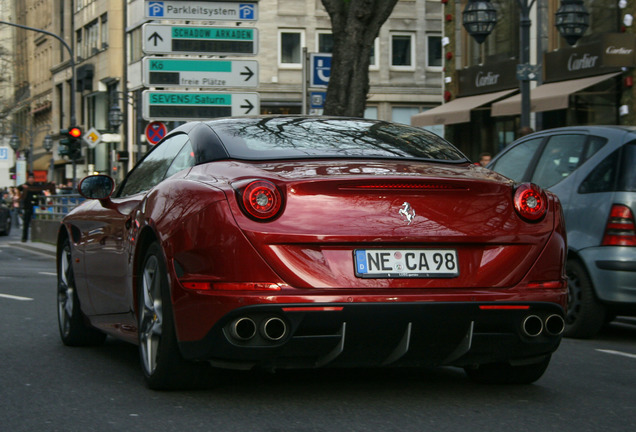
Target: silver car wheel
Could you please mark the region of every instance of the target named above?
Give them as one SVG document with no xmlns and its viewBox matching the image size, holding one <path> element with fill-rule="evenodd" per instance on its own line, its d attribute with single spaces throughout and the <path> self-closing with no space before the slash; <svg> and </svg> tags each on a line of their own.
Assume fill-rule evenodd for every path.
<svg viewBox="0 0 636 432">
<path fill-rule="evenodd" d="M 161 279 L 158 260 L 156 256 L 152 255 L 146 260 L 142 275 L 142 289 L 141 295 L 143 296 L 142 307 L 140 313 L 140 341 L 142 357 L 142 361 L 147 374 L 151 375 L 155 371 L 157 364 L 157 357 L 159 345 L 161 340 L 163 319 L 162 310 Z"/>
<path fill-rule="evenodd" d="M 60 256 L 58 274 L 60 275 L 58 289 L 58 320 L 61 332 L 64 336 L 68 337 L 71 326 L 71 320 L 73 316 L 74 308 L 73 302 L 74 296 L 74 279 L 72 275 L 70 246 L 66 244 Z"/>
</svg>

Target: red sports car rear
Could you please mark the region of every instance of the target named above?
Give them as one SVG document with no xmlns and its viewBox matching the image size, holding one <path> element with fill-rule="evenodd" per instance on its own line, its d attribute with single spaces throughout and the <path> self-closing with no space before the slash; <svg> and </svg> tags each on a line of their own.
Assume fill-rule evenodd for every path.
<svg viewBox="0 0 636 432">
<path fill-rule="evenodd" d="M 174 387 L 200 363 L 227 368 L 285 368 L 333 366 L 460 366 L 477 381 L 530 383 L 541 377 L 560 341 L 567 293 L 564 273 L 565 237 L 560 205 L 555 196 L 531 184 L 519 184 L 472 164 L 446 141 L 424 131 L 401 125 L 358 119 L 283 117 L 228 119 L 186 125 L 174 131 L 133 170 L 111 198 L 111 179 L 91 176 L 79 187 L 84 195 L 101 201 L 81 207 L 66 218 L 60 233 L 60 327 L 66 344 L 75 342 L 67 333 L 73 318 L 66 307 L 76 291 L 78 308 L 88 323 L 82 331 L 104 332 L 138 343 L 144 372 L 151 388 Z M 150 175 L 158 177 L 149 187 L 139 183 Z M 118 263 L 121 267 L 103 272 L 105 262 Z M 73 284 L 69 294 L 69 267 Z"/>
</svg>

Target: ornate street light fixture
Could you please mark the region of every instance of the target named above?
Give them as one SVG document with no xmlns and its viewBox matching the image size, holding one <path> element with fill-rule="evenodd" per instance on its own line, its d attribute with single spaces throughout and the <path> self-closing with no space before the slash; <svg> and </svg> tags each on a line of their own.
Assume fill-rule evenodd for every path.
<svg viewBox="0 0 636 432">
<path fill-rule="evenodd" d="M 48 152 L 50 152 L 53 146 L 53 142 L 52 137 L 48 134 L 44 137 L 43 144 L 43 148 Z"/>
<path fill-rule="evenodd" d="M 10 147 L 16 152 L 20 146 L 20 141 L 17 135 L 12 135 L 10 139 Z"/>
<path fill-rule="evenodd" d="M 589 13 L 585 8 L 583 4 L 583 0 L 562 0 L 560 8 L 556 11 L 556 26 L 559 32 L 571 46 L 575 45 L 576 43 L 585 32 L 589 26 Z"/>
<path fill-rule="evenodd" d="M 467 32 L 480 44 L 484 42 L 487 37 L 493 30 L 497 20 L 495 7 L 490 2 L 490 0 L 471 0 L 462 13 L 462 23 Z"/>
<path fill-rule="evenodd" d="M 115 130 L 119 128 L 123 122 L 124 118 L 124 115 L 117 103 L 113 103 L 110 108 L 108 115 L 109 122 L 111 127 Z"/>
</svg>

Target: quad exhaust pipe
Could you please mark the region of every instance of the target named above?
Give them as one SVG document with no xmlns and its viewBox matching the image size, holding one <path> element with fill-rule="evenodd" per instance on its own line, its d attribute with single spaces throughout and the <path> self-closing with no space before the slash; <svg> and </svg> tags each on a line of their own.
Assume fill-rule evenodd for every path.
<svg viewBox="0 0 636 432">
<path fill-rule="evenodd" d="M 259 324 L 252 318 L 246 316 L 237 318 L 226 327 L 230 337 L 235 340 L 242 342 L 246 342 L 251 340 L 257 336 L 257 330 L 262 338 L 269 342 L 276 342 L 281 340 L 287 336 L 288 332 L 288 326 L 284 320 L 275 316 L 266 317 L 260 320 Z"/>
<path fill-rule="evenodd" d="M 283 320 L 277 317 L 263 319 L 260 330 L 263 337 L 270 341 L 277 341 L 282 339 L 287 333 L 287 326 Z"/>
<path fill-rule="evenodd" d="M 565 320 L 559 315 L 553 314 L 542 320 L 538 315 L 530 315 L 524 318 L 521 328 L 524 335 L 530 337 L 537 337 L 543 332 L 544 332 L 551 336 L 556 336 L 561 334 L 565 329 Z"/>
<path fill-rule="evenodd" d="M 252 339 L 256 334 L 256 324 L 251 318 L 247 317 L 236 318 L 231 324 L 230 327 L 230 333 L 232 337 L 238 340 L 242 341 L 246 341 Z"/>
</svg>

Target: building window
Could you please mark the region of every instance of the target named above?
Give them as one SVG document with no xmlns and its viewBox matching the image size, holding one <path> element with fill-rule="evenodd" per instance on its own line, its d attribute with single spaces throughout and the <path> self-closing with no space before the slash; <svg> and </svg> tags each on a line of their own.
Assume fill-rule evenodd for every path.
<svg viewBox="0 0 636 432">
<path fill-rule="evenodd" d="M 143 55 L 142 50 L 142 30 L 140 26 L 129 33 L 129 63 L 134 63 L 140 61 Z"/>
<path fill-rule="evenodd" d="M 279 67 L 287 67 L 296 68 L 302 66 L 302 49 L 304 45 L 304 32 L 296 30 L 281 30 L 279 33 Z"/>
<path fill-rule="evenodd" d="M 101 27 L 100 33 L 101 41 L 101 48 L 105 50 L 108 46 L 108 19 L 107 14 L 103 14 L 100 19 Z"/>
<path fill-rule="evenodd" d="M 98 20 L 94 20 L 85 27 L 85 33 L 86 50 L 85 52 L 87 57 L 97 54 L 99 51 L 99 29 Z"/>
<path fill-rule="evenodd" d="M 415 61 L 414 36 L 412 33 L 393 33 L 391 36 L 391 66 L 393 69 L 414 70 Z"/>
<path fill-rule="evenodd" d="M 442 68 L 442 37 L 429 35 L 427 38 L 427 61 L 426 66 L 429 67 Z"/>
<path fill-rule="evenodd" d="M 332 53 L 333 49 L 333 36 L 331 32 L 319 32 L 317 35 L 317 53 Z"/>
<path fill-rule="evenodd" d="M 82 40 L 82 29 L 80 29 L 76 31 L 76 41 L 75 54 L 78 61 L 79 61 L 83 60 L 84 56 Z"/>
</svg>

